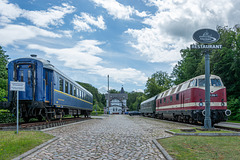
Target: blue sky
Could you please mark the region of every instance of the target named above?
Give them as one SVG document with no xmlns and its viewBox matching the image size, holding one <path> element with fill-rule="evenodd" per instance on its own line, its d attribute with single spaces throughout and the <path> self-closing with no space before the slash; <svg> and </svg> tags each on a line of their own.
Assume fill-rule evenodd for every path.
<svg viewBox="0 0 240 160">
<path fill-rule="evenodd" d="M 192 35 L 197 29 L 206 28 L 216 29 L 216 25 L 233 27 L 235 25 L 240 23 L 240 0 L 212 0 L 208 2 L 200 0 L 0 0 L 0 44 L 7 53 L 11 59 L 23 57 L 28 57 L 32 54 L 36 54 L 41 58 L 47 59 L 60 70 L 73 79 L 79 81 L 92 84 L 94 87 L 98 88 L 100 92 L 105 93 L 107 88 L 107 75 L 110 75 L 110 87 L 117 90 L 123 85 L 125 90 L 129 92 L 134 91 L 143 91 L 148 77 L 157 71 L 163 71 L 171 74 L 174 65 L 181 59 L 179 50 L 188 47 L 193 42 Z"/>
</svg>

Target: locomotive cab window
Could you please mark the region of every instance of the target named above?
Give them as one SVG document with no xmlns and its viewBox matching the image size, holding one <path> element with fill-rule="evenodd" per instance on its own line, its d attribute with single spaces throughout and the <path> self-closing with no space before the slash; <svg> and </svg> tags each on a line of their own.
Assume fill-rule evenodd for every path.
<svg viewBox="0 0 240 160">
<path fill-rule="evenodd" d="M 60 76 L 59 81 L 59 90 L 62 91 L 63 91 L 63 80 Z"/>
<path fill-rule="evenodd" d="M 199 79 L 199 85 L 200 87 L 204 87 L 205 85 L 205 79 Z"/>
<path fill-rule="evenodd" d="M 192 87 L 197 86 L 197 80 L 193 79 L 195 80 L 193 80 L 189 83 L 189 87 Z"/>
<path fill-rule="evenodd" d="M 214 86 L 222 86 L 220 79 L 214 78 L 215 79 L 211 79 L 211 85 Z"/>
</svg>

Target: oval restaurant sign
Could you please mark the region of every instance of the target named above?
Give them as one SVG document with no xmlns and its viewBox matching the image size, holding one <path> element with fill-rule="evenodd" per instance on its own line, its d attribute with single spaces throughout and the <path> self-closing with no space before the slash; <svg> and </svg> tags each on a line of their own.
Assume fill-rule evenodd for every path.
<svg viewBox="0 0 240 160">
<path fill-rule="evenodd" d="M 193 39 L 198 42 L 201 43 L 206 44 L 210 44 L 218 41 L 220 37 L 220 35 L 215 30 L 209 29 L 199 29 L 201 30 L 197 30 L 193 35 Z"/>
</svg>

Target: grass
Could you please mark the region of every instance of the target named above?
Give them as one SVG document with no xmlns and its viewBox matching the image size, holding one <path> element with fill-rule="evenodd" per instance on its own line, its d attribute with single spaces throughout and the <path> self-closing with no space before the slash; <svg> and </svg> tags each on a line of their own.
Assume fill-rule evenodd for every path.
<svg viewBox="0 0 240 160">
<path fill-rule="evenodd" d="M 237 121 L 229 120 L 226 122 L 236 123 L 240 123 L 240 121 Z"/>
<path fill-rule="evenodd" d="M 174 137 L 163 139 L 157 140 L 173 158 L 179 160 L 210 160 L 208 159 L 215 160 L 236 160 L 240 158 L 240 137 L 238 136 L 231 136 L 233 137 L 227 136 L 215 137 L 193 136 L 174 136 Z"/>
<path fill-rule="evenodd" d="M 35 147 L 53 138 L 53 136 L 51 135 L 46 134 L 42 132 L 36 131 L 20 131 L 18 135 L 14 133 L 16 132 L 14 131 L 0 131 L 0 158 L 1 160 L 5 160 L 12 159 L 18 156 Z"/>
<path fill-rule="evenodd" d="M 204 131 L 198 130 L 195 128 L 193 129 L 196 129 L 196 132 L 184 132 L 179 129 L 174 129 L 169 131 L 171 131 L 177 133 L 236 133 L 236 132 L 224 130 L 216 131 Z"/>
</svg>

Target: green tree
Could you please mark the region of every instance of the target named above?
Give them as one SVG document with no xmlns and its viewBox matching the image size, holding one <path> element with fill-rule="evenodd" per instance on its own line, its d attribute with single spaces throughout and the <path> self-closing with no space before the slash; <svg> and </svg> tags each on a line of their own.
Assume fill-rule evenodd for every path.
<svg viewBox="0 0 240 160">
<path fill-rule="evenodd" d="M 173 69 L 171 75 L 174 80 L 174 83 L 177 85 L 200 74 L 204 74 L 205 71 L 203 70 L 200 62 L 205 60 L 202 52 L 199 50 L 192 50 L 189 48 L 186 49 L 183 49 L 180 51 L 182 59 L 178 63 Z"/>
<path fill-rule="evenodd" d="M 106 105 L 105 96 L 104 94 L 99 93 L 97 88 L 93 87 L 91 84 L 80 82 L 76 82 L 93 94 L 93 105 L 97 107 L 95 108 L 101 108 L 102 111 L 104 107 Z"/>
<path fill-rule="evenodd" d="M 240 66 L 239 68 L 240 60 L 240 27 L 238 26 L 233 27 L 235 28 L 219 27 L 218 26 L 218 31 L 220 34 L 221 38 L 218 43 L 223 45 L 222 49 L 213 51 L 211 58 L 211 63 L 212 73 L 217 75 L 220 76 L 223 82 L 227 89 L 227 95 L 232 97 L 237 98 L 240 96 L 240 83 L 239 79 L 240 73 Z"/>
<path fill-rule="evenodd" d="M 145 100 L 146 99 L 144 95 L 144 93 L 140 92 L 133 92 L 135 91 L 128 93 L 128 96 L 127 105 L 130 111 L 134 110 L 138 110 L 141 102 Z"/>
<path fill-rule="evenodd" d="M 150 77 L 152 78 L 148 78 L 146 85 L 146 89 L 144 91 L 146 95 L 147 98 L 150 98 L 168 89 L 172 86 L 172 81 L 169 75 L 165 72 L 160 71 L 155 73 Z"/>
<path fill-rule="evenodd" d="M 7 95 L 7 82 L 8 74 L 6 68 L 6 66 L 8 62 L 8 55 L 5 55 L 6 51 L 3 50 L 1 46 L 0 47 L 0 101 L 6 101 L 6 99 L 2 97 L 6 97 Z"/>
</svg>

